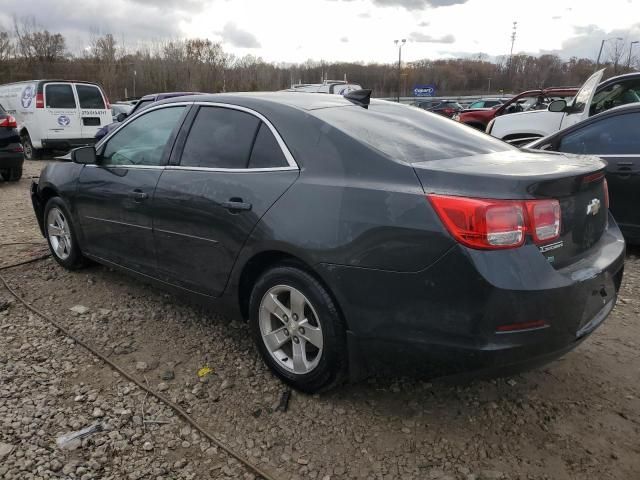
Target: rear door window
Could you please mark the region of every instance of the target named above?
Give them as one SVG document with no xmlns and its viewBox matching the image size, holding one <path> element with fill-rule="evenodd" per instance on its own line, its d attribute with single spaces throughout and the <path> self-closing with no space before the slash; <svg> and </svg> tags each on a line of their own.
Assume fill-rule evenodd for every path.
<svg viewBox="0 0 640 480">
<path fill-rule="evenodd" d="M 78 96 L 79 103 L 81 108 L 86 109 L 106 109 L 104 100 L 100 91 L 97 87 L 89 85 L 76 85 L 76 89 Z"/>
<path fill-rule="evenodd" d="M 192 125 L 185 143 L 181 158 L 181 166 L 230 169 L 242 169 L 247 168 L 253 143 L 260 125 L 260 120 L 251 114 L 229 108 L 211 107 L 201 107 Z"/>
<path fill-rule="evenodd" d="M 47 108 L 58 108 L 67 109 L 76 108 L 76 103 L 72 88 L 70 84 L 47 84 L 45 87 L 45 99 Z"/>
<path fill-rule="evenodd" d="M 249 168 L 268 168 L 287 167 L 288 163 L 281 148 L 273 134 L 265 123 L 262 122 L 255 140 L 251 154 L 249 164 Z"/>
</svg>

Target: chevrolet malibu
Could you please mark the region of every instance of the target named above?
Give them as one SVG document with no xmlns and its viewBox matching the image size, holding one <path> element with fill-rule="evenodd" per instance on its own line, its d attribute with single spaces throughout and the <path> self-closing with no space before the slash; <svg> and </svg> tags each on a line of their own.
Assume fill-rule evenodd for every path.
<svg viewBox="0 0 640 480">
<path fill-rule="evenodd" d="M 422 365 L 448 363 L 474 370 L 499 372 L 542 364 L 574 348 L 603 322 L 614 306 L 622 277 L 625 243 L 609 211 L 603 161 L 594 157 L 522 152 L 505 143 L 437 115 L 406 106 L 369 99 L 364 90 L 341 96 L 299 93 L 220 94 L 169 99 L 134 115 L 95 146 L 73 150 L 70 162 L 47 165 L 32 188 L 33 209 L 56 262 L 73 271 L 91 259 L 183 293 L 229 313 L 246 318 L 261 356 L 278 377 L 306 393 L 323 390 L 382 365 L 399 367 L 410 357 Z"/>
</svg>

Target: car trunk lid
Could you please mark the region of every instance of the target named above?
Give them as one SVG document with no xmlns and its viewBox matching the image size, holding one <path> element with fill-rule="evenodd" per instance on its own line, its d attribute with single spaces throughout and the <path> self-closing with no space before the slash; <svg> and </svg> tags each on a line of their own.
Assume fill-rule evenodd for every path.
<svg viewBox="0 0 640 480">
<path fill-rule="evenodd" d="M 559 201 L 561 210 L 560 237 L 549 242 L 537 245 L 542 253 L 554 267 L 559 268 L 576 261 L 599 240 L 607 226 L 607 202 L 604 175 L 605 163 L 596 157 L 543 153 L 508 151 L 451 159 L 412 163 L 426 194 L 458 196 L 481 199 L 526 200 L 555 199 Z"/>
</svg>

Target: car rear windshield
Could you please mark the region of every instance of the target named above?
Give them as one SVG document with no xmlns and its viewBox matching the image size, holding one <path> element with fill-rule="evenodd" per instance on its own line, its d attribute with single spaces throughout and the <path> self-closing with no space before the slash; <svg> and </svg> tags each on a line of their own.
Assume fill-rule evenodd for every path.
<svg viewBox="0 0 640 480">
<path fill-rule="evenodd" d="M 106 109 L 105 104 L 102 95 L 100 91 L 97 87 L 88 85 L 76 85 L 76 88 L 81 108 L 88 109 Z"/>
<path fill-rule="evenodd" d="M 356 106 L 320 109 L 313 112 L 315 116 L 352 137 L 381 152 L 392 159 L 408 163 L 412 163 L 485 154 L 508 150 L 516 148 L 486 134 L 443 117 L 437 116 L 416 108 L 381 101 L 371 103 L 368 109 Z"/>
</svg>

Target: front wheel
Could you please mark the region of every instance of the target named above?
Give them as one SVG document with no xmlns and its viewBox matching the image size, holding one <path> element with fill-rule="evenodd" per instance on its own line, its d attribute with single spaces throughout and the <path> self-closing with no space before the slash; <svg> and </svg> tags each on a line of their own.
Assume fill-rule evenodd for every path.
<svg viewBox="0 0 640 480">
<path fill-rule="evenodd" d="M 280 266 L 267 271 L 254 286 L 250 300 L 250 319 L 252 334 L 262 358 L 278 377 L 299 390 L 310 393 L 328 389 L 340 382 L 344 377 L 348 358 L 343 321 L 329 293 L 314 277 L 294 266 Z"/>
<path fill-rule="evenodd" d="M 29 134 L 25 133 L 22 137 L 23 152 L 25 159 L 30 160 L 36 160 L 42 158 L 42 150 L 37 148 L 33 147 Z"/>
<path fill-rule="evenodd" d="M 50 250 L 55 260 L 66 269 L 75 270 L 85 266 L 86 260 L 82 254 L 78 245 L 76 236 L 76 232 L 72 223 L 70 215 L 63 201 L 58 197 L 53 197 L 46 203 L 44 214 L 44 223 L 45 233 Z"/>
</svg>

